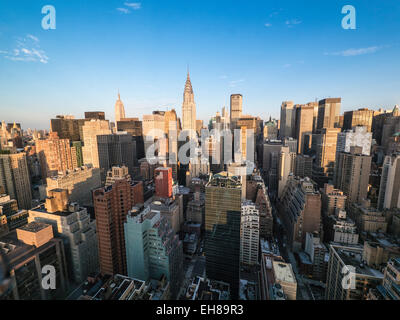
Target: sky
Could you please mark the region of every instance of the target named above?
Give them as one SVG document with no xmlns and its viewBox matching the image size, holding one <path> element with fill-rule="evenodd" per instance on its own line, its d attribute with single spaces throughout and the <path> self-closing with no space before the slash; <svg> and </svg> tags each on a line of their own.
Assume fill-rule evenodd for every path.
<svg viewBox="0 0 400 320">
<path fill-rule="evenodd" d="M 396 104 L 400 104 L 400 0 L 317 0 L 242 1 L 232 0 L 110 0 L 104 1 L 86 0 L 0 0 L 0 120 L 20 122 L 24 128 L 49 129 L 51 118 L 65 113 L 82 119 L 85 111 L 106 111 L 106 119 L 114 120 L 114 107 L 119 89 L 127 117 L 140 117 L 155 110 L 176 109 L 180 117 L 187 69 L 189 67 L 197 108 L 197 118 L 207 121 L 225 106 L 229 108 L 229 96 L 240 92 L 243 96 L 243 113 L 258 116 L 266 120 L 271 116 L 279 119 L 281 101 L 291 100 L 299 104 L 329 97 L 342 97 L 342 112 L 362 107 L 391 109 Z M 53 5 L 56 10 L 56 30 L 42 29 L 42 7 L 46 5 Z M 353 5 L 356 11 L 356 30 L 342 29 L 342 8 L 346 5 Z"/>
</svg>

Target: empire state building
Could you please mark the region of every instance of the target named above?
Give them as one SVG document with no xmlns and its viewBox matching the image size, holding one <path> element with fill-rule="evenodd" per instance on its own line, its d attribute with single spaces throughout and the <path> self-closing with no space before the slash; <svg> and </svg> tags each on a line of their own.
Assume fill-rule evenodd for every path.
<svg viewBox="0 0 400 320">
<path fill-rule="evenodd" d="M 124 105 L 120 98 L 120 94 L 118 92 L 118 100 L 116 101 L 115 108 L 115 121 L 117 126 L 117 122 L 120 121 L 125 118 L 125 112 Z"/>
<path fill-rule="evenodd" d="M 192 86 L 189 73 L 188 71 L 184 92 L 183 102 L 182 109 L 182 130 L 190 132 L 189 137 L 193 138 L 196 131 L 196 105 L 194 99 L 194 95 Z"/>
</svg>

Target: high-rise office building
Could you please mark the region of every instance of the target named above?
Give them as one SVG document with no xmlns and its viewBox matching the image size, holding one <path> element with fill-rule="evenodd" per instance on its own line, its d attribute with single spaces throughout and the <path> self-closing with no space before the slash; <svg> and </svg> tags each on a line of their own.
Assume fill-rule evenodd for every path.
<svg viewBox="0 0 400 320">
<path fill-rule="evenodd" d="M 380 146 L 385 146 L 387 139 L 400 130 L 400 121 L 399 123 L 400 115 L 400 108 L 397 104 L 390 113 L 390 111 L 380 110 L 375 112 L 374 117 L 372 123 L 372 127 L 373 137 L 377 142 Z"/>
<path fill-rule="evenodd" d="M 143 186 L 142 182 L 132 182 L 130 178 L 116 180 L 111 186 L 98 189 L 93 192 L 93 197 L 95 212 L 97 230 L 99 254 L 100 271 L 104 274 L 114 274 L 118 273 L 126 275 L 126 257 L 124 233 L 124 224 L 129 210 L 136 205 L 140 203 L 144 203 L 143 194 Z"/>
<path fill-rule="evenodd" d="M 291 177 L 288 181 L 279 202 L 278 207 L 279 214 L 288 232 L 288 242 L 295 251 L 300 251 L 301 248 L 304 247 L 306 234 L 308 232 L 312 233 L 321 231 L 321 196 L 315 183 L 308 178 L 303 179 L 299 179 L 295 177 Z"/>
<path fill-rule="evenodd" d="M 399 155 L 386 156 L 383 164 L 382 171 L 380 187 L 378 202 L 378 210 L 400 208 L 400 155 Z"/>
<path fill-rule="evenodd" d="M 361 109 L 344 112 L 343 129 L 344 130 L 349 130 L 356 126 L 365 126 L 367 131 L 367 132 L 371 132 L 372 127 L 372 123 L 375 111 L 371 110 L 368 110 L 367 108 L 363 108 Z"/>
<path fill-rule="evenodd" d="M 119 121 L 116 124 L 118 131 L 126 132 L 132 135 L 133 140 L 136 142 L 136 146 L 137 158 L 141 159 L 145 157 L 144 147 L 143 130 L 142 120 L 141 122 L 138 118 L 126 118 Z"/>
<path fill-rule="evenodd" d="M 328 98 L 320 101 L 319 102 L 318 114 L 317 127 L 317 131 L 321 132 L 324 128 L 328 129 L 329 128 L 339 128 L 340 113 L 341 103 L 341 98 Z"/>
<path fill-rule="evenodd" d="M 154 112 L 150 115 L 143 115 L 143 130 L 144 146 L 145 156 L 148 157 L 147 152 L 150 152 L 149 148 L 156 143 L 157 150 L 154 150 L 154 154 L 150 154 L 152 156 L 156 155 L 165 157 L 168 151 L 167 148 L 167 144 L 165 126 L 165 113 L 160 113 Z"/>
<path fill-rule="evenodd" d="M 361 147 L 350 147 L 350 153 L 342 152 L 338 153 L 338 157 L 336 165 L 334 181 L 335 187 L 343 191 L 349 202 L 361 203 L 367 196 L 369 179 L 371 168 L 371 156 L 366 156 L 361 153 L 362 151 Z"/>
<path fill-rule="evenodd" d="M 314 165 L 313 170 L 313 180 L 321 187 L 332 179 L 334 174 L 336 155 L 337 138 L 340 128 L 321 128 L 321 133 L 313 135 L 312 144 L 313 142 L 313 148 L 316 152 Z"/>
<path fill-rule="evenodd" d="M 227 172 L 222 172 L 212 176 L 206 187 L 206 204 L 205 223 L 206 237 L 205 241 L 206 271 L 207 275 L 210 279 L 221 280 L 230 284 L 232 298 L 237 300 L 239 292 L 240 244 L 240 228 L 241 206 L 241 186 L 240 177 L 229 176 Z"/>
<path fill-rule="evenodd" d="M 279 199 L 282 195 L 284 189 L 290 176 L 294 174 L 295 168 L 296 153 L 294 152 L 288 152 L 288 147 L 284 147 L 281 151 L 279 157 L 278 173 L 277 178 L 278 186 L 278 190 L 277 195 Z"/>
<path fill-rule="evenodd" d="M 29 215 L 28 222 L 43 222 L 52 226 L 54 235 L 61 238 L 65 245 L 65 251 L 69 268 L 70 276 L 76 283 L 81 283 L 86 280 L 87 276 L 91 273 L 98 271 L 98 249 L 95 222 L 90 220 L 90 217 L 85 208 L 79 206 L 77 203 L 69 202 L 68 197 L 68 190 L 62 189 L 54 189 L 48 192 L 48 197 L 45 204 L 29 210 Z"/>
<path fill-rule="evenodd" d="M 58 115 L 55 119 L 51 119 L 50 124 L 51 132 L 57 132 L 59 139 L 67 139 L 72 142 L 77 141 L 83 141 L 82 132 L 82 128 L 85 123 L 86 119 L 76 119 L 70 115 Z"/>
<path fill-rule="evenodd" d="M 86 120 L 92 120 L 90 119 L 101 120 L 105 120 L 105 112 L 99 111 L 88 111 L 90 112 L 85 112 L 84 115 Z"/>
<path fill-rule="evenodd" d="M 190 78 L 189 71 L 188 73 L 184 91 L 182 109 L 182 130 L 190 132 L 189 136 L 192 140 L 194 134 L 196 131 L 196 105 L 194 99 L 194 95 L 192 86 Z"/>
<path fill-rule="evenodd" d="M 0 187 L 3 187 L 5 193 L 9 195 L 12 199 L 16 199 L 20 209 L 30 209 L 32 204 L 32 199 L 30 178 L 27 163 L 27 159 L 25 153 L 18 153 L 16 154 L 0 154 Z"/>
<path fill-rule="evenodd" d="M 230 97 L 230 119 L 231 125 L 233 122 L 234 124 L 236 120 L 242 116 L 243 104 L 243 96 L 240 94 L 232 94 Z"/>
<path fill-rule="evenodd" d="M 307 177 L 311 178 L 312 176 L 313 158 L 308 155 L 297 155 L 296 157 L 295 166 L 295 170 L 294 174 L 299 177 L 303 178 Z"/>
<path fill-rule="evenodd" d="M 99 161 L 98 146 L 97 139 L 97 135 L 106 135 L 111 134 L 110 126 L 108 120 L 96 120 L 92 119 L 92 120 L 86 122 L 82 128 L 82 132 L 84 145 L 82 149 L 83 154 L 83 158 L 84 164 L 91 164 L 95 168 L 100 168 Z"/>
<path fill-rule="evenodd" d="M 57 132 L 50 132 L 49 138 L 45 139 L 40 139 L 36 141 L 36 151 L 39 156 L 40 163 L 42 171 L 42 177 L 45 178 L 55 175 L 60 171 L 72 170 L 77 167 L 76 154 L 73 158 L 73 151 L 77 152 L 71 148 L 69 139 L 59 139 Z"/>
<path fill-rule="evenodd" d="M 83 206 L 93 206 L 92 191 L 95 189 L 99 188 L 101 185 L 100 169 L 89 166 L 85 166 L 69 171 L 60 173 L 56 176 L 50 177 L 46 179 L 47 187 L 47 194 L 50 190 L 57 189 L 67 189 L 69 193 L 69 198 L 70 202 L 76 202 Z"/>
<path fill-rule="evenodd" d="M 285 147 L 280 140 L 273 140 L 271 141 L 266 141 L 263 145 L 263 170 L 266 174 L 265 178 L 266 180 L 266 184 L 268 187 L 268 191 L 271 197 L 277 197 L 279 188 L 279 181 L 281 181 L 281 187 L 283 187 L 285 183 L 286 178 L 293 169 L 290 167 L 293 155 L 290 152 L 289 147 Z"/>
<path fill-rule="evenodd" d="M 280 127 L 280 131 L 279 135 L 281 139 L 285 138 L 286 137 L 294 137 L 295 135 L 295 123 L 296 123 L 295 119 L 296 113 L 295 115 L 294 103 L 291 101 L 284 101 L 281 106 Z"/>
<path fill-rule="evenodd" d="M 117 126 L 118 122 L 124 119 L 125 119 L 125 110 L 124 105 L 120 98 L 120 94 L 118 92 L 118 100 L 116 101 L 115 108 L 115 122 Z"/>
<path fill-rule="evenodd" d="M 297 148 L 297 153 L 302 154 L 304 153 L 304 151 L 311 147 L 310 141 L 305 140 L 305 135 L 311 135 L 313 131 L 314 119 L 313 117 L 314 113 L 314 107 L 311 103 L 311 105 L 297 105 L 295 109 L 296 114 L 295 119 L 296 117 L 295 133 L 295 137 L 297 140 L 298 150 Z M 309 142 L 305 149 L 304 145 L 305 141 Z"/>
<path fill-rule="evenodd" d="M 241 214 L 240 239 L 240 262 L 245 265 L 252 266 L 258 263 L 259 246 L 260 236 L 260 215 L 259 211 L 256 206 L 252 201 L 247 200 L 242 203 Z"/>
<path fill-rule="evenodd" d="M 147 281 L 151 279 L 161 279 L 164 275 L 170 282 L 171 294 L 174 299 L 177 297 L 182 279 L 183 265 L 183 254 L 182 243 L 172 229 L 168 219 L 159 212 L 151 210 L 150 207 L 134 207 L 128 214 L 124 227 L 126 250 L 127 270 L 128 276 Z"/>
<path fill-rule="evenodd" d="M 265 239 L 269 239 L 273 237 L 273 224 L 272 207 L 264 184 L 258 189 L 256 198 L 255 202 L 257 210 L 258 209 L 260 217 L 259 221 L 260 225 L 260 237 Z"/>
<path fill-rule="evenodd" d="M 155 170 L 155 187 L 156 195 L 157 197 L 168 198 L 172 197 L 172 169 L 168 167 L 160 167 Z"/>
<path fill-rule="evenodd" d="M 137 161 L 136 156 L 136 146 L 130 134 L 123 132 L 119 132 L 115 134 L 101 135 L 97 135 L 98 153 L 99 161 L 99 165 L 101 172 L 102 179 L 104 180 L 107 172 L 109 170 L 114 166 L 124 166 L 128 167 L 129 173 L 133 178 L 134 174 L 134 166 Z"/>
</svg>

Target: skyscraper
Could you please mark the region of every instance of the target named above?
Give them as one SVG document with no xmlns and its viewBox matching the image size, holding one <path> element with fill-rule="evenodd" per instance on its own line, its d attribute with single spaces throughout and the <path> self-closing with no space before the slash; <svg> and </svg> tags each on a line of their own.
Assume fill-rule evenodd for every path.
<svg viewBox="0 0 400 320">
<path fill-rule="evenodd" d="M 174 232 L 167 218 L 159 212 L 151 210 L 150 207 L 135 207 L 129 211 L 124 227 L 128 276 L 146 281 L 153 279 L 160 279 L 164 275 L 170 282 L 172 298 L 176 298 L 179 291 L 182 278 L 183 266 L 183 254 L 182 243 Z"/>
<path fill-rule="evenodd" d="M 294 137 L 295 116 L 294 103 L 291 101 L 283 101 L 281 107 L 281 114 L 280 121 L 281 119 L 280 127 L 280 131 L 279 135 L 281 139 L 285 138 L 286 137 Z"/>
<path fill-rule="evenodd" d="M 99 188 L 101 185 L 100 169 L 89 166 L 85 166 L 83 167 L 77 168 L 72 171 L 64 172 L 60 173 L 56 176 L 51 177 L 47 178 L 46 182 L 47 186 L 47 193 L 54 189 L 67 189 L 69 192 L 69 198 L 71 202 L 76 202 L 83 206 L 93 206 L 92 190 Z"/>
<path fill-rule="evenodd" d="M 316 153 L 315 161 L 315 165 L 313 169 L 313 180 L 318 183 L 320 187 L 323 187 L 324 183 L 327 183 L 333 177 L 335 165 L 336 155 L 337 138 L 340 128 L 321 128 L 321 133 L 313 135 L 312 143 L 314 149 Z"/>
<path fill-rule="evenodd" d="M 136 156 L 136 146 L 135 142 L 130 134 L 123 132 L 118 132 L 117 134 L 99 135 L 97 136 L 98 152 L 99 162 L 99 166 L 101 170 L 101 174 L 102 180 L 104 180 L 107 172 L 113 166 L 124 166 L 128 167 L 129 173 L 132 177 L 134 174 L 134 166 L 137 161 Z"/>
<path fill-rule="evenodd" d="M 72 116 L 68 115 L 58 115 L 55 119 L 51 119 L 51 132 L 57 132 L 59 139 L 69 139 L 71 142 L 76 141 L 82 141 L 82 127 L 87 120 L 83 119 L 76 119 Z"/>
<path fill-rule="evenodd" d="M 259 211 L 256 206 L 252 201 L 247 200 L 242 203 L 241 220 L 240 248 L 240 260 L 242 264 L 249 265 L 254 265 L 258 263 L 258 259 L 260 238 L 260 215 Z"/>
<path fill-rule="evenodd" d="M 168 167 L 160 167 L 155 170 L 155 183 L 156 195 L 157 197 L 168 198 L 172 197 L 172 169 Z"/>
<path fill-rule="evenodd" d="M 84 144 L 84 147 L 82 148 L 83 158 L 84 164 L 91 164 L 95 168 L 100 168 L 99 161 L 98 148 L 97 139 L 97 135 L 111 134 L 111 132 L 108 120 L 98 120 L 92 119 L 91 121 L 87 121 L 82 128 L 82 132 Z"/>
<path fill-rule="evenodd" d="M 342 190 L 350 203 L 360 203 L 367 198 L 368 186 L 371 167 L 371 156 L 366 156 L 362 154 L 362 147 L 350 147 L 350 153 L 339 152 L 335 170 L 335 175 L 334 180 L 336 188 Z"/>
<path fill-rule="evenodd" d="M 116 124 L 123 119 L 125 119 L 125 112 L 124 105 L 120 98 L 120 94 L 118 92 L 118 100 L 116 101 L 115 108 L 115 122 Z"/>
<path fill-rule="evenodd" d="M 313 131 L 313 125 L 314 105 L 301 105 L 296 107 L 296 116 L 295 137 L 297 140 L 298 145 L 298 149 L 297 151 L 299 154 L 303 154 L 305 149 L 304 147 L 305 139 L 305 135 L 311 135 Z M 310 147 L 309 144 L 306 149 Z"/>
<path fill-rule="evenodd" d="M 77 150 L 74 148 L 70 148 L 70 139 L 59 139 L 57 132 L 50 132 L 49 138 L 45 139 L 40 139 L 36 141 L 36 151 L 39 156 L 40 163 L 42 171 L 42 177 L 45 178 L 55 175 L 60 171 L 72 170 L 77 167 L 76 157 L 76 152 L 73 157 L 72 152 Z"/>
<path fill-rule="evenodd" d="M 243 96 L 240 94 L 232 94 L 230 98 L 230 119 L 231 123 L 242 116 L 243 100 Z"/>
<path fill-rule="evenodd" d="M 3 187 L 6 194 L 8 194 L 12 199 L 16 199 L 18 203 L 19 208 L 24 209 L 30 209 L 32 200 L 31 186 L 26 156 L 25 153 L 19 153 L 15 154 L 0 154 L 0 187 Z"/>
<path fill-rule="evenodd" d="M 351 129 L 356 126 L 365 126 L 367 131 L 367 132 L 371 132 L 372 124 L 373 119 L 375 111 L 371 110 L 368 110 L 367 108 L 363 108 L 361 109 L 344 112 L 343 129 L 347 130 Z"/>
<path fill-rule="evenodd" d="M 182 113 L 182 130 L 185 131 L 185 130 L 190 132 L 189 137 L 194 139 L 194 134 L 196 131 L 196 105 L 194 99 L 194 95 L 192 86 L 190 78 L 189 71 L 187 74 L 187 78 L 185 86 L 183 98 Z"/>
<path fill-rule="evenodd" d="M 205 224 L 206 238 L 205 243 L 206 265 L 206 271 L 207 275 L 210 279 L 221 280 L 230 284 L 232 298 L 237 299 L 239 291 L 240 244 L 241 195 L 241 186 L 240 177 L 229 176 L 227 172 L 222 172 L 212 176 L 206 187 L 206 201 Z"/>
<path fill-rule="evenodd" d="M 143 194 L 143 186 L 142 182 L 133 182 L 128 178 L 116 180 L 111 186 L 107 186 L 96 190 L 93 193 L 94 207 L 95 211 L 98 241 L 100 271 L 104 274 L 121 274 L 126 275 L 126 257 L 124 231 L 124 224 L 129 210 L 136 205 L 140 203 L 144 203 Z"/>
<path fill-rule="evenodd" d="M 400 208 L 400 155 L 394 155 L 392 156 L 386 156 L 383 165 L 381 179 L 379 195 L 378 202 L 378 210 Z"/>
<path fill-rule="evenodd" d="M 317 127 L 317 131 L 321 131 L 324 128 L 339 128 L 339 122 L 341 103 L 341 98 L 328 98 L 320 101 L 319 102 L 318 114 Z"/>
<path fill-rule="evenodd" d="M 278 205 L 279 214 L 288 232 L 288 242 L 294 251 L 299 251 L 305 245 L 306 233 L 320 232 L 321 228 L 321 196 L 315 183 L 308 178 L 302 179 L 291 177 L 287 183 L 282 196 Z"/>
</svg>

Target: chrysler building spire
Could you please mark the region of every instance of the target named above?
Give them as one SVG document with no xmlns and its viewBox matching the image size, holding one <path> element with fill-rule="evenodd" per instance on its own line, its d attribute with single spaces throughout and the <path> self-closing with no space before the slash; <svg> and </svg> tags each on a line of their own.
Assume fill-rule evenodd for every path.
<svg viewBox="0 0 400 320">
<path fill-rule="evenodd" d="M 187 73 L 187 78 L 184 91 L 182 110 L 182 131 L 191 131 L 190 137 L 193 137 L 193 133 L 196 132 L 196 106 L 194 100 L 194 95 L 192 86 L 190 78 L 189 69 Z"/>
</svg>

